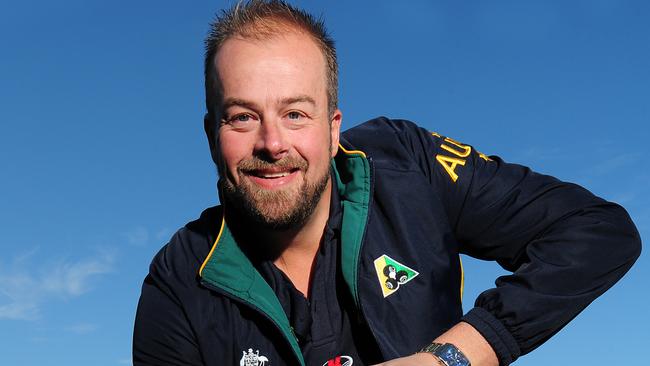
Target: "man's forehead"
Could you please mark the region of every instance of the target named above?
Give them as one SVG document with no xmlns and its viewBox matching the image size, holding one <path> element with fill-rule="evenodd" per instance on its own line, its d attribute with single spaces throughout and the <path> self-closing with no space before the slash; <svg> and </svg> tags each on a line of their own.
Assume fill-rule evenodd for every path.
<svg viewBox="0 0 650 366">
<path fill-rule="evenodd" d="M 270 80 L 275 79 L 280 80 L 285 76 L 287 82 L 295 83 L 305 79 L 312 79 L 313 83 L 320 84 L 326 82 L 326 63 L 325 58 L 318 46 L 309 35 L 293 33 L 281 35 L 263 40 L 238 37 L 227 39 L 214 57 L 213 64 L 217 81 L 223 88 L 227 84 L 232 87 L 262 79 Z M 296 95 L 290 95 L 286 97 L 293 97 Z M 283 85 L 275 85 L 279 87 Z"/>
</svg>

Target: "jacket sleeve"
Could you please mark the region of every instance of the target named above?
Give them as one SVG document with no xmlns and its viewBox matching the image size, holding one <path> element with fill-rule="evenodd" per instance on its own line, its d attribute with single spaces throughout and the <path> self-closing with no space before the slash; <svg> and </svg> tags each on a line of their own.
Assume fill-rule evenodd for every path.
<svg viewBox="0 0 650 366">
<path fill-rule="evenodd" d="M 163 248 L 152 263 L 150 273 L 145 279 L 136 315 L 133 342 L 133 366 L 164 365 L 185 366 L 204 365 L 196 341 L 195 335 L 177 294 L 172 289 L 177 286 L 170 286 L 169 281 L 173 281 L 175 277 L 168 274 L 172 272 L 165 262 L 166 248 Z"/>
<path fill-rule="evenodd" d="M 397 121 L 398 128 L 405 131 L 404 137 L 418 163 L 428 176 L 433 187 L 438 190 L 461 252 L 480 259 L 496 261 L 513 274 L 497 278 L 495 287 L 484 292 L 476 299 L 475 307 L 462 318 L 480 332 L 493 347 L 502 365 L 509 364 L 522 354 L 528 353 L 557 332 L 589 304 L 622 277 L 640 254 L 641 246 L 639 235 L 626 211 L 620 206 L 597 197 L 578 185 L 560 181 L 552 177 L 536 173 L 523 166 L 507 163 L 495 156 L 486 156 L 470 146 L 419 128 L 405 121 Z"/>
</svg>

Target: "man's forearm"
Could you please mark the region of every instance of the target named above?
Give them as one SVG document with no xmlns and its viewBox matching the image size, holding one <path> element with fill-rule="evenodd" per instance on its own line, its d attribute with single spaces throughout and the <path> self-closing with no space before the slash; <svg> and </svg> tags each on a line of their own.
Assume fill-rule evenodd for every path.
<svg viewBox="0 0 650 366">
<path fill-rule="evenodd" d="M 473 327 L 469 324 L 464 322 L 460 322 L 446 332 L 436 338 L 433 342 L 440 343 L 450 343 L 457 347 L 468 359 L 472 366 L 498 366 L 498 359 L 493 349 L 483 336 Z M 417 353 L 413 355 L 385 362 L 375 366 L 437 366 L 442 364 L 436 357 L 431 354 L 425 353 Z"/>
</svg>

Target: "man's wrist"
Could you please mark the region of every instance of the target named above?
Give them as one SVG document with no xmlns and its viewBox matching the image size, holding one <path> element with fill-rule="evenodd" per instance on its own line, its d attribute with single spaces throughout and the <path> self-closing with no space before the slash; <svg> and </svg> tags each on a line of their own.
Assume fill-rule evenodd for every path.
<svg viewBox="0 0 650 366">
<path fill-rule="evenodd" d="M 439 358 L 432 354 L 431 353 L 418 351 L 418 352 L 413 355 L 418 358 L 414 361 L 417 361 L 417 365 L 428 366 L 446 366 Z"/>
<path fill-rule="evenodd" d="M 441 366 L 471 366 L 471 365 L 467 357 L 454 345 L 450 343 L 445 343 L 443 344 L 434 342 L 422 348 L 419 352 L 422 353 L 427 353 L 433 356 Z"/>
</svg>

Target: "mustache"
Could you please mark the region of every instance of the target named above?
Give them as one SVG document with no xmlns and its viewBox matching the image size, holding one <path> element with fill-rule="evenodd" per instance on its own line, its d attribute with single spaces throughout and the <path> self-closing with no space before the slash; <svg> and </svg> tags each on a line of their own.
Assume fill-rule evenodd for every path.
<svg viewBox="0 0 650 366">
<path fill-rule="evenodd" d="M 241 172 L 247 172 L 259 170 L 270 169 L 295 170 L 306 170 L 308 166 L 307 161 L 301 158 L 292 156 L 287 156 L 279 160 L 272 162 L 267 161 L 257 157 L 253 157 L 249 159 L 241 161 L 238 165 L 237 169 Z"/>
</svg>

